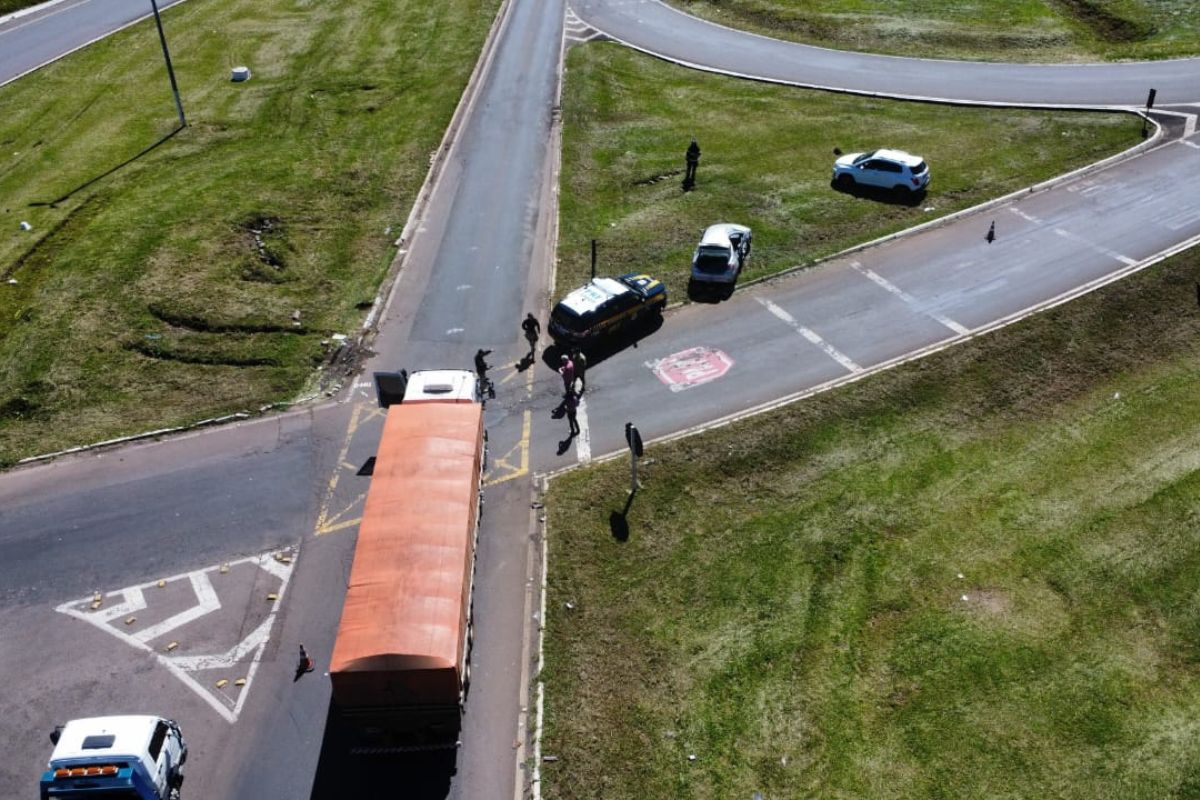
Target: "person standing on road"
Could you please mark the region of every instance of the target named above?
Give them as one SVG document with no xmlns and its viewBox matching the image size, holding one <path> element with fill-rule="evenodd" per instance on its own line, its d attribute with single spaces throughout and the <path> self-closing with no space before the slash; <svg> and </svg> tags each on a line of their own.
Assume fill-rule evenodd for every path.
<svg viewBox="0 0 1200 800">
<path fill-rule="evenodd" d="M 569 355 L 564 353 L 561 357 L 561 365 L 558 371 L 561 376 L 563 381 L 564 393 L 574 396 L 574 384 L 576 375 L 575 366 Z"/>
<path fill-rule="evenodd" d="M 576 378 L 579 382 L 579 392 L 581 396 L 586 390 L 586 379 L 587 361 L 586 356 L 582 349 L 577 349 L 573 351 L 571 358 L 574 365 Z"/>
<path fill-rule="evenodd" d="M 536 355 L 536 349 L 537 341 L 540 335 L 540 324 L 536 317 L 530 312 L 522 322 L 521 326 L 530 348 L 528 357 L 531 361 Z"/>
<path fill-rule="evenodd" d="M 569 435 L 572 438 L 580 434 L 580 429 L 577 418 L 578 399 L 573 390 L 567 390 L 564 396 L 564 404 L 568 421 L 570 426 Z"/>
<path fill-rule="evenodd" d="M 486 356 L 490 354 L 493 350 L 480 348 L 475 354 L 474 361 L 480 393 L 485 394 L 490 398 L 495 398 L 495 393 L 494 385 L 488 377 L 487 373 L 490 367 L 486 360 Z"/>
</svg>

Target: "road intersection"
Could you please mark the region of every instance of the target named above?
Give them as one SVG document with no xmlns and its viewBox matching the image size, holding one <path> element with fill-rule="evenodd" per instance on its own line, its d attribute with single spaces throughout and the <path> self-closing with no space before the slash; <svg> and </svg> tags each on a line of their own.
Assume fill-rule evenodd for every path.
<svg viewBox="0 0 1200 800">
<path fill-rule="evenodd" d="M 569 14 L 563 0 L 507 0 L 406 243 L 400 271 L 371 333 L 369 370 L 467 364 L 475 347 L 495 348 L 497 365 L 517 364 L 525 348 L 517 325 L 526 310 L 544 308 L 549 295 L 557 212 L 557 105 L 564 43 L 611 38 L 680 63 L 770 81 L 957 102 L 1133 108 L 1157 87 L 1165 132 L 1126 157 L 832 259 L 823 264 L 744 289 L 725 303 L 674 308 L 661 329 L 592 365 L 584 414 L 588 435 L 563 448 L 566 421 L 553 419 L 560 381 L 546 365 L 496 367 L 497 396 L 486 411 L 493 455 L 479 555 L 474 682 L 454 778 L 430 781 L 429 797 L 520 797 L 529 718 L 530 632 L 536 629 L 540 542 L 532 476 L 623 449 L 624 422 L 635 419 L 647 440 L 677 436 L 813 394 L 976 336 L 1110 282 L 1200 241 L 1200 208 L 1187 178 L 1200 167 L 1194 115 L 1200 110 L 1200 60 L 1046 68 L 895 59 L 783 44 L 695 20 L 653 0 L 573 0 Z M 0 478 L 0 562 L 3 566 L 4 674 L 28 674 L 2 702 L 8 735 L 34 767 L 0 774 L 0 784 L 13 794 L 31 786 L 46 724 L 113 704 L 166 705 L 195 743 L 188 789 L 212 797 L 300 797 L 322 770 L 322 736 L 329 690 L 319 673 L 293 684 L 294 642 L 303 641 L 320 663 L 328 658 L 367 477 L 359 472 L 374 451 L 382 421 L 366 381 L 359 379 L 331 401 L 234 425 L 29 465 Z M 128 643 L 54 610 L 119 586 L 152 593 L 161 575 L 189 575 L 301 545 L 286 598 L 257 657 L 258 686 L 239 697 L 236 725 L 181 681 L 170 682 L 156 652 L 139 654 Z M 258 632 L 264 601 L 251 590 L 253 571 L 241 574 L 237 614 Z M 54 17 L 95 12 L 99 2 L 63 2 Z M 75 640 L 89 645 L 87 663 L 68 664 Z M 986 243 L 983 232 L 994 219 L 999 239 Z M 55 665 L 44 673 L 32 668 L 41 659 Z"/>
</svg>

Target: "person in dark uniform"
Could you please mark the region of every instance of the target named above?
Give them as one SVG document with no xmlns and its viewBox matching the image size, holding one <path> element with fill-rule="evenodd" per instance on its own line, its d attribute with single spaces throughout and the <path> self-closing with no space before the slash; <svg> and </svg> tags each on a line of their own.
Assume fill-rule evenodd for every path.
<svg viewBox="0 0 1200 800">
<path fill-rule="evenodd" d="M 538 319 L 531 313 L 527 313 L 526 318 L 522 321 L 521 326 L 530 348 L 528 358 L 532 361 L 536 354 L 536 347 L 541 328 Z"/>
</svg>

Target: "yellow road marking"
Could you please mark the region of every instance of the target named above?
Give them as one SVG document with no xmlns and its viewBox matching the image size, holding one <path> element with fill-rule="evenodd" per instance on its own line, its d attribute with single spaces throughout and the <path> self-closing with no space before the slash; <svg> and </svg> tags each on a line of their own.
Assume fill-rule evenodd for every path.
<svg viewBox="0 0 1200 800">
<path fill-rule="evenodd" d="M 529 449 L 532 415 L 531 410 L 527 409 L 523 412 L 522 433 L 518 442 L 503 455 L 493 460 L 493 469 L 489 471 L 489 475 L 493 474 L 498 467 L 503 467 L 510 471 L 497 477 L 485 477 L 484 486 L 490 486 L 505 482 L 529 474 Z M 532 399 L 533 390 L 533 371 L 532 367 L 525 372 L 526 380 L 526 400 Z M 519 466 L 515 466 L 508 459 L 519 452 Z"/>
<path fill-rule="evenodd" d="M 332 500 L 343 470 L 357 471 L 356 467 L 348 463 L 347 456 L 353 438 L 360 425 L 364 422 L 377 416 L 382 416 L 383 409 L 369 407 L 365 404 L 359 403 L 353 407 L 343 445 L 336 461 L 337 466 L 330 478 L 324 498 L 321 504 L 314 528 L 314 536 L 327 532 L 331 522 L 346 513 L 349 509 L 344 510 L 330 518 L 329 507 Z M 363 415 L 363 410 L 367 410 L 367 415 Z"/>
<path fill-rule="evenodd" d="M 499 381 L 499 385 L 505 384 L 522 373 L 515 368 L 514 366 L 509 373 Z"/>
<path fill-rule="evenodd" d="M 330 533 L 357 525 L 361 522 L 361 516 L 356 518 L 329 525 L 316 531 L 317 536 Z"/>
</svg>

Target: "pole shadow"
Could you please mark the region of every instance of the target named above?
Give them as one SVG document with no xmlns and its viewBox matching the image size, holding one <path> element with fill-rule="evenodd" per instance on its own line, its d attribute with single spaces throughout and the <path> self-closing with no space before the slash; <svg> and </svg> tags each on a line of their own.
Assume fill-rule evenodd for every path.
<svg viewBox="0 0 1200 800">
<path fill-rule="evenodd" d="M 101 174 L 86 181 L 60 197 L 50 201 L 36 201 L 29 203 L 30 207 L 42 207 L 46 206 L 53 207 L 67 200 L 77 193 L 99 182 L 144 157 L 171 139 L 183 130 L 183 126 L 177 126 L 176 128 L 138 153 Z"/>
<path fill-rule="evenodd" d="M 622 543 L 627 542 L 630 536 L 630 530 L 628 522 L 628 514 L 636 495 L 636 491 L 630 491 L 622 511 L 611 511 L 609 521 L 611 534 L 615 540 Z"/>
</svg>

